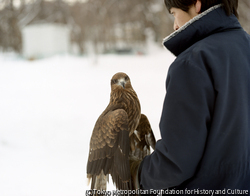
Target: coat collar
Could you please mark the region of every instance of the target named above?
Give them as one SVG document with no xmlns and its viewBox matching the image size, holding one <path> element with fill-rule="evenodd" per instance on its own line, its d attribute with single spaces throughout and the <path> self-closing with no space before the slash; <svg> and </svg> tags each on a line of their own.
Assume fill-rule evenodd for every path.
<svg viewBox="0 0 250 196">
<path fill-rule="evenodd" d="M 214 33 L 222 31 L 229 29 L 241 28 L 241 27 L 237 19 L 234 15 L 227 16 L 221 4 L 212 7 L 198 15 L 192 19 L 180 28 L 168 36 L 163 40 L 163 45 L 169 50 L 176 56 L 177 56 L 185 50 L 195 43 L 208 36 Z"/>
</svg>

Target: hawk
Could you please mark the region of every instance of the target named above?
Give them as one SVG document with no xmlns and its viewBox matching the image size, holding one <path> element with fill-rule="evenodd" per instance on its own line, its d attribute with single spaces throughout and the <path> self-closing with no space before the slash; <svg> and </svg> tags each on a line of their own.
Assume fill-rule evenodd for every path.
<svg viewBox="0 0 250 196">
<path fill-rule="evenodd" d="M 129 157 L 130 155 L 137 156 L 142 159 L 145 155 L 145 148 L 147 153 L 150 153 L 149 146 L 150 144 L 154 149 L 155 139 L 147 117 L 141 113 L 140 103 L 136 93 L 132 87 L 130 79 L 127 74 L 120 72 L 114 75 L 111 80 L 111 88 L 110 101 L 108 105 L 97 120 L 92 133 L 89 149 L 89 155 L 87 165 L 87 176 L 90 181 L 91 179 L 91 189 L 100 190 L 106 190 L 106 185 L 110 174 L 117 189 L 122 190 L 132 190 Z"/>
<path fill-rule="evenodd" d="M 155 149 L 156 141 L 151 127 L 148 119 L 146 115 L 142 114 L 141 115 L 140 120 L 138 125 L 134 133 L 136 136 L 135 138 L 134 136 L 135 149 L 136 150 L 132 151 L 132 155 L 133 155 L 137 158 L 142 159 L 146 156 L 150 154 L 150 146 L 154 149 Z"/>
</svg>

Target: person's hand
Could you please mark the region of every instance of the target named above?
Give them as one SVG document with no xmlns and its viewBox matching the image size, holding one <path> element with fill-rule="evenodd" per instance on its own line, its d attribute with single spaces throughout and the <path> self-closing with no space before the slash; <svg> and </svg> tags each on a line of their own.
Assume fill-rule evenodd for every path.
<svg viewBox="0 0 250 196">
<path fill-rule="evenodd" d="M 129 158 L 130 166 L 131 177 L 132 183 L 132 189 L 135 190 L 140 189 L 140 187 L 138 175 L 138 171 L 140 164 L 142 160 L 134 156 L 130 156 Z"/>
</svg>

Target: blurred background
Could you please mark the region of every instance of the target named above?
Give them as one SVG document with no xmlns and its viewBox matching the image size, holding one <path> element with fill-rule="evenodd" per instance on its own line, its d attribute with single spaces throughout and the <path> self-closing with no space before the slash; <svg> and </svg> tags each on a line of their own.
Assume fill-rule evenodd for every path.
<svg viewBox="0 0 250 196">
<path fill-rule="evenodd" d="M 90 187 L 87 183 L 86 170 L 89 148 L 89 142 L 93 128 L 98 117 L 106 107 L 109 101 L 110 91 L 110 79 L 117 72 L 124 72 L 129 75 L 134 89 L 140 100 L 142 113 L 147 115 L 157 140 L 161 138 L 159 129 L 159 125 L 164 97 L 166 92 L 165 84 L 168 68 L 175 57 L 161 45 L 163 39 L 173 31 L 173 19 L 166 9 L 162 0 L 34 0 L 0 0 L 0 196 L 83 196 Z M 239 7 L 240 21 L 245 31 L 250 32 L 250 0 L 239 0 Z M 111 179 L 107 190 L 115 190 Z"/>
<path fill-rule="evenodd" d="M 172 32 L 173 21 L 172 17 L 167 11 L 162 0 L 135 0 L 131 1 L 111 0 L 0 0 L 0 50 L 4 52 L 9 51 L 14 51 L 21 54 L 30 59 L 37 58 L 55 53 L 60 53 L 64 52 L 83 55 L 92 52 L 97 54 L 114 52 L 119 53 L 125 53 L 132 52 L 145 53 L 145 44 L 149 38 L 157 43 L 161 44 L 163 38 Z M 250 19 L 250 4 L 249 0 L 239 0 L 239 6 L 240 22 L 245 30 L 249 33 L 250 29 L 249 21 Z M 50 51 L 44 51 L 47 45 L 50 46 Z M 53 44 L 46 45 L 46 42 L 52 42 L 53 39 Z"/>
</svg>

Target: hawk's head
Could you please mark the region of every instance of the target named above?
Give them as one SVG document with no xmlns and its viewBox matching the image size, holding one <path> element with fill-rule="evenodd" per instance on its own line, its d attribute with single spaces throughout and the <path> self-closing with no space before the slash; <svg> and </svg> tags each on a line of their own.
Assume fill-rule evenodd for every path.
<svg viewBox="0 0 250 196">
<path fill-rule="evenodd" d="M 117 73 L 112 77 L 111 82 L 111 89 L 113 90 L 117 88 L 121 88 L 126 89 L 132 88 L 131 84 L 130 79 L 127 74 L 120 72 Z"/>
</svg>

